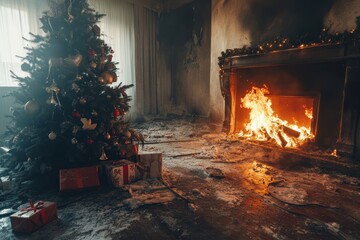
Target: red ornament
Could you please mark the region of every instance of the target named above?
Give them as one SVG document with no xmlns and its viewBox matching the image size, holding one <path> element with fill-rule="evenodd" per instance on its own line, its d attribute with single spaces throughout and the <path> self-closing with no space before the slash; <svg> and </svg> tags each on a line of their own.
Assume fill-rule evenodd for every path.
<svg viewBox="0 0 360 240">
<path fill-rule="evenodd" d="M 126 156 L 127 152 L 125 149 L 121 149 L 120 152 L 121 157 L 122 156 Z"/>
<path fill-rule="evenodd" d="M 112 61 L 113 56 L 112 55 L 108 55 L 107 57 L 107 61 L 110 62 Z"/>
<path fill-rule="evenodd" d="M 89 145 L 93 144 L 94 142 L 94 140 L 90 138 L 86 139 L 86 144 Z"/>
<path fill-rule="evenodd" d="M 89 57 L 94 58 L 96 55 L 96 51 L 93 49 L 89 49 L 88 52 Z"/>
<path fill-rule="evenodd" d="M 81 114 L 77 111 L 73 111 L 72 113 L 72 117 L 76 118 L 80 118 L 81 116 Z"/>
<path fill-rule="evenodd" d="M 113 116 L 117 117 L 120 116 L 121 113 L 119 109 L 114 109 L 113 114 Z"/>
</svg>

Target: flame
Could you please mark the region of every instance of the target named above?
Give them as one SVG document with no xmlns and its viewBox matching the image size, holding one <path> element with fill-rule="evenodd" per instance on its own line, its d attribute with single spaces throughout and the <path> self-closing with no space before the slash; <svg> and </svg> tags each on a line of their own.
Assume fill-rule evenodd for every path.
<svg viewBox="0 0 360 240">
<path fill-rule="evenodd" d="M 305 110 L 305 114 L 309 119 L 313 119 L 313 108 L 307 108 L 305 105 L 303 106 Z"/>
<path fill-rule="evenodd" d="M 338 155 L 337 154 L 337 150 L 335 148 L 330 155 L 337 157 Z"/>
<path fill-rule="evenodd" d="M 302 126 L 298 126 L 294 124 L 290 124 L 286 121 L 279 118 L 272 108 L 272 101 L 265 95 L 270 93 L 265 84 L 263 88 L 254 87 L 241 99 L 242 107 L 250 109 L 250 122 L 245 125 L 245 131 L 240 131 L 239 136 L 255 140 L 264 141 L 274 140 L 279 145 L 285 147 L 296 147 L 309 140 L 314 138 L 314 136 L 311 132 L 311 129 Z M 312 109 L 305 110 L 305 113 L 312 114 Z"/>
</svg>

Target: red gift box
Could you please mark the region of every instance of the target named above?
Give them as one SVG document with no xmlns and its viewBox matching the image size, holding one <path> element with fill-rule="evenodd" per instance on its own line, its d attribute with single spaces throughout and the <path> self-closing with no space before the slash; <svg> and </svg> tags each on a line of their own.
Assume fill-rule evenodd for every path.
<svg viewBox="0 0 360 240">
<path fill-rule="evenodd" d="M 99 178 L 99 167 L 97 166 L 93 166 L 91 167 L 87 167 L 68 169 L 63 169 L 59 170 L 60 184 L 59 182 L 60 190 L 61 191 L 65 191 L 79 189 L 87 188 L 91 187 L 95 187 L 100 185 Z"/>
<path fill-rule="evenodd" d="M 57 205 L 53 202 L 40 201 L 11 215 L 10 218 L 12 229 L 16 232 L 31 233 L 37 230 L 41 227 L 54 220 L 57 219 Z"/>
<path fill-rule="evenodd" d="M 114 162 L 111 164 L 106 165 L 106 173 L 108 180 L 113 186 L 117 187 L 121 187 L 132 182 L 134 182 L 135 178 L 135 163 L 126 160 L 122 160 L 120 161 Z"/>
</svg>

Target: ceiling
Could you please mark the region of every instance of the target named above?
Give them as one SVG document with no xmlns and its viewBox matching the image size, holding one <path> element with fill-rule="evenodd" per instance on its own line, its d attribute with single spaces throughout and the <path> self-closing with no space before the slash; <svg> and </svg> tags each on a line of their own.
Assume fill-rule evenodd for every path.
<svg viewBox="0 0 360 240">
<path fill-rule="evenodd" d="M 125 0 L 128 2 L 145 7 L 157 12 L 169 11 L 180 7 L 193 1 L 195 0 Z"/>
</svg>

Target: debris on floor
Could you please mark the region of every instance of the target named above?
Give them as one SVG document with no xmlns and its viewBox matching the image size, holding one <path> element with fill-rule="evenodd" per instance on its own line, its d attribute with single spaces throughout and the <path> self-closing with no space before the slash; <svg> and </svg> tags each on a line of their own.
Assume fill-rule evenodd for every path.
<svg viewBox="0 0 360 240">
<path fill-rule="evenodd" d="M 174 193 L 169 190 L 167 186 L 159 180 L 155 179 L 150 179 L 148 180 L 142 180 L 131 184 L 126 186 L 126 188 L 129 192 L 131 194 L 131 198 L 124 200 L 124 204 L 128 205 L 132 209 L 134 209 L 144 205 L 154 204 L 165 203 L 173 201 L 176 197 Z"/>
<path fill-rule="evenodd" d="M 213 178 L 217 178 L 220 179 L 225 178 L 225 176 L 222 170 L 218 168 L 211 167 L 207 167 L 205 170 L 208 175 L 209 173 L 209 176 Z"/>
<path fill-rule="evenodd" d="M 102 187 L 71 195 L 61 195 L 56 192 L 50 192 L 39 194 L 5 191 L 0 191 L 0 239 L 61 239 L 121 239 L 248 239 L 359 239 L 360 205 L 360 179 L 358 175 L 348 175 L 345 168 L 322 168 L 321 161 L 289 151 L 285 152 L 278 148 L 272 148 L 256 143 L 238 140 L 221 132 L 221 124 L 216 126 L 200 122 L 195 123 L 184 119 L 172 119 L 143 122 L 136 127 L 141 132 L 145 133 L 146 141 L 140 152 L 155 152 L 162 153 L 162 168 L 157 165 L 156 170 L 162 169 L 162 178 L 141 180 L 125 186 L 125 190 L 121 188 Z M 29 198 L 36 200 L 43 199 L 58 202 L 58 220 L 52 222 L 30 235 L 22 236 L 15 234 L 11 231 L 9 216 L 27 203 Z M 8 171 L 0 174 L 0 178 L 9 175 Z M 338 166 L 336 161 L 332 166 Z"/>
</svg>

